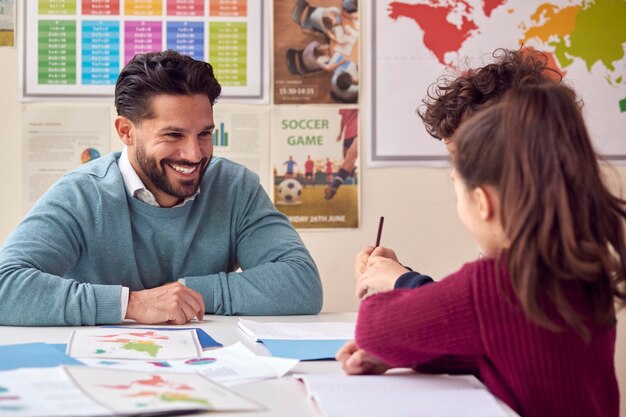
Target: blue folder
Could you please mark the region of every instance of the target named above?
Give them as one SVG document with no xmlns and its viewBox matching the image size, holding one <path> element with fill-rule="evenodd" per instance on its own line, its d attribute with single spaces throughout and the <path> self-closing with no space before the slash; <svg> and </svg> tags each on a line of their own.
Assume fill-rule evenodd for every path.
<svg viewBox="0 0 626 417">
<path fill-rule="evenodd" d="M 273 356 L 287 358 L 291 358 L 301 360 L 325 360 L 330 359 L 334 360 L 336 354 L 340 347 L 345 344 L 348 340 L 292 340 L 270 339 L 264 339 L 260 340 Z"/>
<path fill-rule="evenodd" d="M 60 350 L 57 345 L 52 345 L 44 343 L 29 343 L 25 344 L 20 344 L 4 345 L 0 346 L 0 370 L 8 370 L 22 368 L 49 367 L 53 367 L 61 365 L 83 365 L 82 363 L 64 353 L 65 345 Z"/>
</svg>

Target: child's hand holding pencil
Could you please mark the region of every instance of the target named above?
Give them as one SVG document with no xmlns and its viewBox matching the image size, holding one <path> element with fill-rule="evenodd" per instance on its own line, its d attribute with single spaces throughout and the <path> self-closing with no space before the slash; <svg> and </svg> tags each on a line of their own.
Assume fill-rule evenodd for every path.
<svg viewBox="0 0 626 417">
<path fill-rule="evenodd" d="M 392 249 L 380 246 L 384 217 L 380 216 L 379 225 L 376 240 L 376 246 L 366 246 L 355 256 L 355 262 L 356 296 L 360 299 L 369 294 L 370 295 L 377 292 L 383 292 L 392 290 L 398 277 L 409 270 L 400 264 L 396 255 Z"/>
</svg>

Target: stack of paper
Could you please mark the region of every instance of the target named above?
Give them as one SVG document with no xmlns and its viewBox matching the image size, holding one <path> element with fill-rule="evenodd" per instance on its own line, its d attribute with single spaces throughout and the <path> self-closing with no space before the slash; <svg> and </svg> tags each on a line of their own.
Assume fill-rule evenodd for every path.
<svg viewBox="0 0 626 417">
<path fill-rule="evenodd" d="M 67 350 L 71 356 L 92 367 L 150 372 L 168 372 L 198 373 L 217 382 L 228 385 L 233 385 L 271 378 L 281 377 L 297 364 L 297 359 L 266 358 L 256 355 L 240 343 L 224 348 L 203 352 L 200 346 L 195 332 L 191 330 L 170 332 L 165 330 L 116 328 L 80 329 L 73 332 Z"/>
<path fill-rule="evenodd" d="M 224 348 L 203 352 L 196 329 L 127 328 L 100 328 L 80 329 L 72 332 L 68 345 L 57 345 L 38 343 L 0 346 L 0 415 L 16 417 L 29 416 L 96 416 L 148 414 L 168 414 L 199 410 L 240 411 L 258 410 L 262 407 L 232 393 L 214 382 L 230 385 L 281 377 L 297 364 L 297 360 L 257 356 L 240 343 Z M 218 344 L 214 340 L 205 338 L 205 343 Z M 59 366 L 67 364 L 78 365 L 69 367 Z"/>
<path fill-rule="evenodd" d="M 354 338 L 355 323 L 351 322 L 288 323 L 266 323 L 249 320 L 240 319 L 238 325 L 243 332 L 254 340 L 262 342 L 265 346 L 274 356 L 304 360 L 333 359 L 337 351 L 345 342 Z"/>
<path fill-rule="evenodd" d="M 496 400 L 478 380 L 471 376 L 425 375 L 412 373 L 372 376 L 322 375 L 293 375 L 303 381 L 309 395 L 317 404 L 326 417 L 381 417 L 507 417 L 506 413 Z"/>
</svg>

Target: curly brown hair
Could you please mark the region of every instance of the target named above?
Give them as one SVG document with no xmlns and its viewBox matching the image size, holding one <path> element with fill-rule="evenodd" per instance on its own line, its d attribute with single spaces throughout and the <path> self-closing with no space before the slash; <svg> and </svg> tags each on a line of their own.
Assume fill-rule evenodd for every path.
<svg viewBox="0 0 626 417">
<path fill-rule="evenodd" d="M 497 101 L 504 93 L 512 88 L 526 86 L 542 84 L 546 82 L 561 82 L 562 74 L 548 65 L 548 57 L 544 54 L 531 48 L 522 48 L 518 50 L 509 50 L 500 48 L 493 52 L 494 62 L 476 69 L 470 69 L 459 77 L 442 76 L 429 87 L 426 98 L 422 100 L 423 104 L 418 108 L 417 113 L 424 122 L 427 132 L 436 139 L 451 139 L 461 123 L 479 110 Z"/>
</svg>

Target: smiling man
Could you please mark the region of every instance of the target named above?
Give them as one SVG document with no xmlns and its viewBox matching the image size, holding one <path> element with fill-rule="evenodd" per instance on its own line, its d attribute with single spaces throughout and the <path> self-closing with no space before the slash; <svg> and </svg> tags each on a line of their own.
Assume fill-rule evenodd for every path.
<svg viewBox="0 0 626 417">
<path fill-rule="evenodd" d="M 258 176 L 242 166 L 221 158 L 213 158 L 213 106 L 221 90 L 210 65 L 172 51 L 136 55 L 120 73 L 115 90 L 116 119 L 115 127 L 125 149 L 91 162 L 64 176 L 42 197 L 7 240 L 0 252 L 0 325 L 86 325 L 118 323 L 127 318 L 146 324 L 161 323 L 182 324 L 206 314 L 276 315 L 319 313 L 322 302 L 321 282 L 314 263 L 298 235 L 283 215 L 277 211 L 260 185 Z"/>
</svg>

